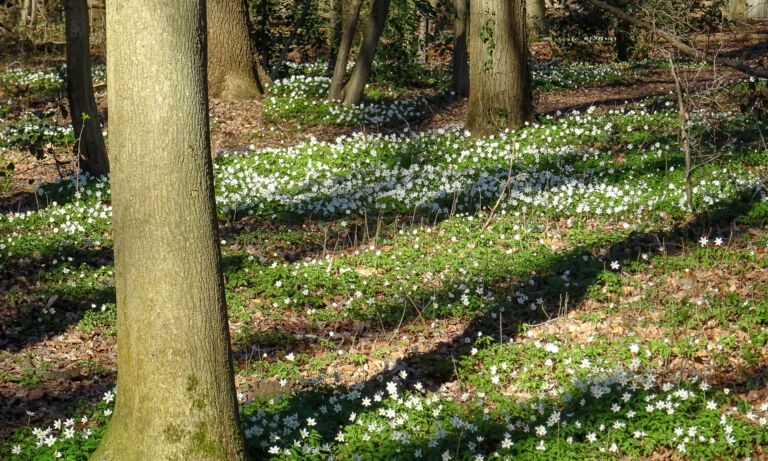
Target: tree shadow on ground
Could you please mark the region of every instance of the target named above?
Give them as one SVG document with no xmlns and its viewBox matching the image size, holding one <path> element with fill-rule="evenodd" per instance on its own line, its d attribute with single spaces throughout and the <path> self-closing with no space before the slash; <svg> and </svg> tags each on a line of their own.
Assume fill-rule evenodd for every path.
<svg viewBox="0 0 768 461">
<path fill-rule="evenodd" d="M 531 294 L 530 298 L 541 295 L 547 300 L 534 311 L 515 304 L 505 306 L 503 325 L 494 311 L 479 311 L 460 335 L 439 344 L 431 350 L 412 353 L 396 363 L 392 369 L 383 371 L 354 386 L 332 385 L 303 391 L 300 384 L 294 382 L 295 390 L 287 395 L 280 394 L 291 390 L 267 383 L 253 393 L 256 397 L 271 395 L 275 412 L 284 415 L 322 415 L 323 426 L 317 428 L 329 440 L 333 439 L 339 427 L 347 424 L 350 413 L 362 414 L 383 411 L 384 403 L 362 404 L 361 391 L 383 390 L 385 382 L 397 382 L 402 389 L 406 382 L 397 377 L 400 371 L 407 371 L 407 383 L 421 382 L 427 391 L 442 392 L 443 386 L 457 379 L 457 363 L 470 356 L 477 335 L 490 336 L 500 335 L 503 342 L 514 339 L 521 330 L 519 326 L 545 322 L 565 314 L 571 306 L 576 306 L 599 281 L 605 263 L 594 259 L 595 253 L 600 253 L 604 261 L 627 259 L 656 249 L 662 241 L 671 253 L 680 252 L 685 247 L 695 247 L 704 229 L 719 225 L 733 229 L 732 223 L 749 212 L 753 204 L 736 200 L 729 203 L 722 203 L 714 210 L 664 232 L 648 233 L 634 233 L 625 239 L 605 241 L 601 245 L 577 247 L 563 254 L 553 254 L 543 259 L 537 267 L 533 285 L 526 278 L 514 280 L 510 285 L 504 277 L 485 281 L 497 288 L 493 295 L 499 300 L 523 290 Z M 545 437 L 536 436 L 531 423 L 521 415 L 512 413 L 509 420 L 489 419 L 480 408 L 461 415 L 463 420 L 455 424 L 446 421 L 441 451 L 447 444 L 451 456 L 457 455 L 459 444 L 473 438 L 479 453 L 489 455 L 503 440 L 507 432 L 516 431 L 514 450 L 531 452 L 542 440 L 549 449 L 562 455 L 553 455 L 553 459 L 571 459 L 564 456 L 570 448 L 562 444 L 568 431 L 557 427 L 548 431 Z M 572 389 L 573 394 L 582 396 L 569 401 L 556 402 L 564 419 L 576 417 L 584 426 L 616 420 L 613 403 L 644 408 L 643 395 L 632 395 L 632 401 L 622 400 L 620 392 L 614 392 L 611 399 L 591 398 L 588 391 Z M 391 440 L 388 433 L 374 451 L 360 454 L 365 459 L 413 459 L 414 450 L 421 449 L 427 459 L 441 455 L 432 448 L 428 434 L 422 439 L 410 440 L 406 446 L 399 440 Z M 420 319 L 414 313 L 403 325 L 388 325 L 393 337 L 409 325 L 418 325 Z M 736 386 L 746 383 L 765 384 L 764 372 L 759 364 L 752 375 Z M 265 454 L 270 444 L 253 443 L 251 450 L 257 454 Z M 550 414 L 532 412 L 539 425 Z M 333 404 L 342 404 L 345 411 L 334 417 Z M 638 442 L 634 448 L 644 455 L 651 454 Z M 571 271 L 566 284 L 561 276 L 566 269 Z M 661 418 L 665 416 L 641 414 L 638 418 Z M 584 452 L 571 454 L 573 460 L 588 455 Z M 747 231 L 748 225 L 736 231 Z M 446 299 L 442 292 L 437 299 Z M 513 370 L 522 365 L 512 364 Z M 566 307 L 561 301 L 568 299 Z M 268 415 L 274 412 L 267 407 Z M 412 420 L 409 425 L 419 424 Z"/>
</svg>

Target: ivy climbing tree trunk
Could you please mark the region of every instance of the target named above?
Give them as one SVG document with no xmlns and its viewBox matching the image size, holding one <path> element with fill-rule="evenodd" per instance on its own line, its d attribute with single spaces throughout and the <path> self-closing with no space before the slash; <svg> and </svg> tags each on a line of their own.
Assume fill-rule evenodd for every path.
<svg viewBox="0 0 768 461">
<path fill-rule="evenodd" d="M 87 0 L 65 0 L 65 22 L 67 69 L 67 95 L 74 134 L 77 140 L 75 147 L 82 169 L 96 176 L 107 175 L 109 171 L 109 161 L 106 150 L 94 95 L 91 72 L 89 35 L 90 31 Z"/>
<path fill-rule="evenodd" d="M 533 113 L 527 43 L 526 38 L 525 0 L 472 0 L 470 4 L 470 77 L 469 108 L 467 126 L 474 136 L 483 136 L 507 128 L 511 128 L 532 119 Z"/>
<path fill-rule="evenodd" d="M 227 99 L 247 99 L 263 94 L 266 73 L 262 71 L 256 58 L 250 36 L 250 25 L 246 0 L 208 0 L 207 5 L 208 29 L 208 81 L 209 93 L 211 97 Z"/>
<path fill-rule="evenodd" d="M 469 73 L 466 36 L 467 32 L 469 8 L 468 7 L 468 0 L 454 0 L 455 16 L 453 26 L 454 32 L 452 66 L 453 76 L 452 85 L 454 91 L 458 97 L 466 97 L 469 93 Z"/>
<path fill-rule="evenodd" d="M 342 37 L 332 76 L 328 97 L 329 100 L 334 100 L 341 101 L 343 97 L 344 80 L 346 73 L 346 68 L 356 27 L 359 20 L 359 15 L 362 5 L 362 0 L 353 0 L 349 7 L 349 12 L 343 27 Z"/>
<path fill-rule="evenodd" d="M 235 393 L 213 189 L 206 82 L 206 42 L 205 1 L 143 0 L 107 1 L 107 54 L 112 160 L 112 194 L 118 338 L 118 369 L 116 406 L 109 428 L 91 459 L 95 460 L 246 459 Z"/>
<path fill-rule="evenodd" d="M 365 36 L 361 45 L 358 57 L 349 80 L 344 88 L 344 96 L 343 100 L 344 104 L 353 105 L 359 104 L 372 67 L 380 36 L 384 28 L 390 5 L 390 0 L 374 0 L 371 10 L 371 16 L 366 27 Z"/>
</svg>

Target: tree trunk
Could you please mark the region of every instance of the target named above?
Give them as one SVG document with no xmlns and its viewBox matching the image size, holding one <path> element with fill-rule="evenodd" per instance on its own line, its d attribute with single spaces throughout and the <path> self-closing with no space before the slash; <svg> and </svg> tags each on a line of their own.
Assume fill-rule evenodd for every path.
<svg viewBox="0 0 768 461">
<path fill-rule="evenodd" d="M 631 56 L 631 49 L 634 44 L 631 37 L 631 33 L 630 24 L 625 21 L 618 21 L 615 30 L 615 46 L 618 60 L 622 62 L 626 62 L 630 60 Z"/>
<path fill-rule="evenodd" d="M 311 6 L 312 0 L 305 0 L 302 10 L 291 32 L 284 43 L 280 54 L 273 68 L 270 76 L 272 80 L 276 79 L 290 48 L 294 41 L 300 27 L 305 23 L 307 15 Z"/>
<path fill-rule="evenodd" d="M 254 52 L 250 37 L 248 12 L 246 0 L 207 0 L 208 31 L 208 79 L 209 95 L 214 98 L 233 99 L 247 99 L 263 94 L 264 90 L 263 85 L 259 78 Z"/>
<path fill-rule="evenodd" d="M 108 67 L 112 165 L 112 192 L 116 293 L 118 313 L 118 358 L 117 399 L 113 419 L 92 460 L 246 459 L 235 392 L 219 247 L 209 140 L 209 117 L 206 86 L 206 26 L 204 1 L 144 0 L 124 0 L 107 2 Z"/>
<path fill-rule="evenodd" d="M 371 11 L 371 16 L 366 28 L 366 32 L 360 50 L 358 57 L 349 80 L 345 86 L 344 91 L 344 104 L 351 105 L 359 104 L 372 67 L 378 42 L 384 27 L 388 13 L 390 4 L 390 0 L 374 0 Z"/>
<path fill-rule="evenodd" d="M 345 23 L 342 37 L 330 85 L 328 99 L 339 101 L 343 99 L 343 94 L 344 80 L 346 73 L 346 68 L 356 27 L 359 19 L 359 15 L 362 4 L 362 0 L 353 0 L 349 8 L 349 13 Z"/>
<path fill-rule="evenodd" d="M 546 9 L 544 0 L 526 0 L 526 10 L 528 33 L 533 36 L 540 37 L 547 34 L 546 19 Z"/>
<path fill-rule="evenodd" d="M 76 151 L 80 160 L 80 168 L 96 176 L 107 175 L 109 171 L 109 161 L 106 150 L 94 95 L 91 72 L 89 37 L 90 29 L 88 14 L 87 0 L 65 0 L 65 19 L 67 70 L 67 95 L 74 134 L 77 140 L 75 146 Z"/>
<path fill-rule="evenodd" d="M 747 2 L 746 17 L 750 19 L 768 19 L 768 0 L 748 0 Z"/>
<path fill-rule="evenodd" d="M 512 128 L 533 118 L 533 113 L 526 33 L 525 8 L 525 0 L 473 0 L 470 4 L 470 78 L 469 109 L 467 126 L 474 136 L 483 136 L 507 128 Z"/>
<path fill-rule="evenodd" d="M 454 29 L 453 52 L 452 66 L 453 72 L 453 89 L 458 97 L 466 97 L 469 93 L 469 73 L 466 38 L 468 22 L 468 0 L 454 0 L 454 6 L 456 10 L 456 17 L 453 25 Z"/>
<path fill-rule="evenodd" d="M 330 4 L 329 13 L 329 45 L 330 51 L 327 72 L 328 75 L 332 75 L 339 51 L 340 44 L 342 39 L 342 23 L 341 18 L 342 4 L 342 0 L 329 0 Z"/>
<path fill-rule="evenodd" d="M 420 17 L 418 40 L 419 40 L 418 47 L 418 60 L 419 64 L 424 65 L 427 63 L 428 32 L 429 26 L 429 18 L 426 14 L 422 14 L 421 19 Z"/>
<path fill-rule="evenodd" d="M 729 20 L 741 20 L 745 18 L 747 7 L 747 0 L 730 0 L 728 1 L 726 14 Z"/>
</svg>

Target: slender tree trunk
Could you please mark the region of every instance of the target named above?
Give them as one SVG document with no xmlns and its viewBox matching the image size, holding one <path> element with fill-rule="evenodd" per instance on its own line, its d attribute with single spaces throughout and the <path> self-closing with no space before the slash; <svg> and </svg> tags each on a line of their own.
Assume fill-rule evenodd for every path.
<svg viewBox="0 0 768 461">
<path fill-rule="evenodd" d="M 372 67 L 378 42 L 384 27 L 388 13 L 390 4 L 390 0 L 375 0 L 372 6 L 371 17 L 366 28 L 366 32 L 360 50 L 358 57 L 349 80 L 345 86 L 344 91 L 344 104 L 352 105 L 359 104 Z"/>
<path fill-rule="evenodd" d="M 630 24 L 624 21 L 618 21 L 615 31 L 615 44 L 618 60 L 624 62 L 629 61 L 631 56 L 630 52 L 633 45 L 634 45 L 631 36 Z"/>
<path fill-rule="evenodd" d="M 106 150 L 94 95 L 91 72 L 89 37 L 90 29 L 88 14 L 87 0 L 65 0 L 65 19 L 67 66 L 67 94 L 74 133 L 77 140 L 75 147 L 82 169 L 96 176 L 107 175 L 109 171 L 109 161 Z"/>
<path fill-rule="evenodd" d="M 526 9 L 528 33 L 533 36 L 540 37 L 547 34 L 546 19 L 546 9 L 544 0 L 526 0 Z"/>
<path fill-rule="evenodd" d="M 428 29 L 429 29 L 429 18 L 425 13 L 421 17 L 419 25 L 419 33 L 418 38 L 419 42 L 418 55 L 418 60 L 419 64 L 424 65 L 427 63 Z"/>
<path fill-rule="evenodd" d="M 276 79 L 286 57 L 295 39 L 299 29 L 305 22 L 311 6 L 312 0 L 305 0 L 302 10 L 291 32 L 284 43 L 280 54 L 273 68 L 270 76 L 272 80 Z"/>
<path fill-rule="evenodd" d="M 330 4 L 329 13 L 329 44 L 330 52 L 327 71 L 327 75 L 332 75 L 338 55 L 343 32 L 341 19 L 342 15 L 342 0 L 329 0 Z"/>
<path fill-rule="evenodd" d="M 469 93 L 469 73 L 466 38 L 469 19 L 468 0 L 454 0 L 454 6 L 456 11 L 456 15 L 453 26 L 454 30 L 453 53 L 452 63 L 453 75 L 453 89 L 458 97 L 466 97 Z"/>
<path fill-rule="evenodd" d="M 352 0 L 347 18 L 345 23 L 338 54 L 334 68 L 328 96 L 328 100 L 335 100 L 339 101 L 343 99 L 343 94 L 344 80 L 346 73 L 346 68 L 356 27 L 359 20 L 359 15 L 362 4 L 362 0 Z"/>
<path fill-rule="evenodd" d="M 467 124 L 470 131 L 476 136 L 483 136 L 507 128 L 512 128 L 533 118 L 533 113 L 526 33 L 525 8 L 525 0 L 473 0 L 470 4 L 470 53 L 471 57 L 470 70 L 469 110 Z"/>
<path fill-rule="evenodd" d="M 263 82 L 259 80 L 259 75 L 254 57 L 254 51 L 250 36 L 248 12 L 246 0 L 207 0 L 208 29 L 208 84 L 210 96 L 215 98 L 232 99 L 248 99 L 264 93 Z"/>
<path fill-rule="evenodd" d="M 144 0 L 109 1 L 107 5 L 108 66 L 112 167 L 115 270 L 118 316 L 118 358 L 117 399 L 113 419 L 92 460 L 168 460 L 215 459 L 238 460 L 246 459 L 235 394 L 213 190 L 206 83 L 206 26 L 204 1 Z"/>
</svg>

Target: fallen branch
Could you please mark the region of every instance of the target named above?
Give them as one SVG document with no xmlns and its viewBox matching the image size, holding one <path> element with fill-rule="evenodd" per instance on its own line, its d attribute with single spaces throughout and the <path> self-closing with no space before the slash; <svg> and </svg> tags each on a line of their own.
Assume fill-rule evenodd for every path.
<svg viewBox="0 0 768 461">
<path fill-rule="evenodd" d="M 737 70 L 745 74 L 760 78 L 768 78 L 768 70 L 753 67 L 740 60 L 711 56 L 694 48 L 687 45 L 677 36 L 658 28 L 647 22 L 630 15 L 624 11 L 601 0 L 586 0 L 592 5 L 615 16 L 620 19 L 635 26 L 652 32 L 662 37 L 672 46 L 681 52 L 693 58 L 703 60 L 711 64 L 717 64 L 726 66 Z"/>
</svg>

